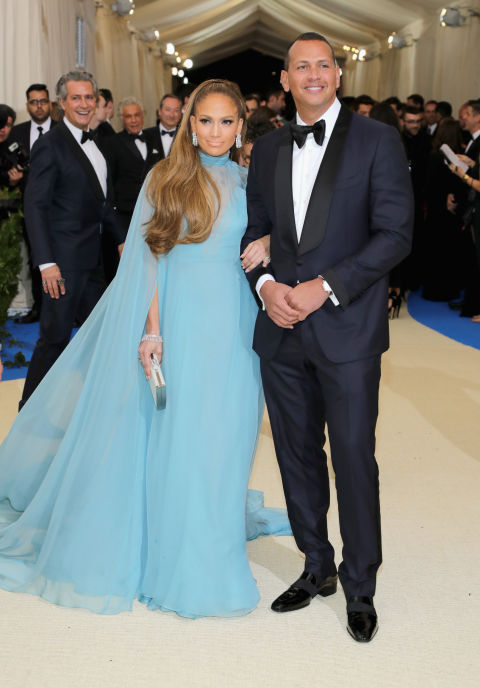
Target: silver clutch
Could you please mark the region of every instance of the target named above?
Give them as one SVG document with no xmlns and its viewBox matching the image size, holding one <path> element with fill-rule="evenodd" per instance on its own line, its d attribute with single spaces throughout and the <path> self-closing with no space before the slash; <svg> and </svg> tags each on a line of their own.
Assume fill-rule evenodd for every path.
<svg viewBox="0 0 480 688">
<path fill-rule="evenodd" d="M 156 355 L 152 353 L 151 362 L 151 375 L 149 382 L 156 408 L 160 410 L 166 408 L 166 386 L 165 381 L 160 364 Z"/>
</svg>

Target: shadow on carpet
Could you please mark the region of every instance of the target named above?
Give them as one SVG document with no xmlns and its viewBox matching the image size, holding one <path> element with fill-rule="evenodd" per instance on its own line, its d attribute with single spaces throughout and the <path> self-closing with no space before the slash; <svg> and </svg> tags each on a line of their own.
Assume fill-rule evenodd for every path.
<svg viewBox="0 0 480 688">
<path fill-rule="evenodd" d="M 420 323 L 436 331 L 449 338 L 473 348 L 480 349 L 480 323 L 473 323 L 470 318 L 460 317 L 459 312 L 450 309 L 447 302 L 434 302 L 423 299 L 418 291 L 409 293 L 407 306 L 410 316 Z"/>
</svg>

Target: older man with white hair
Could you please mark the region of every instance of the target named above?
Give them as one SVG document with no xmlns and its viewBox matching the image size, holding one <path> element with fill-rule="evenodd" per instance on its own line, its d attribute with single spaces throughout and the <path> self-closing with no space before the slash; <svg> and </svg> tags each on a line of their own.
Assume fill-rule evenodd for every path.
<svg viewBox="0 0 480 688">
<path fill-rule="evenodd" d="M 134 97 L 126 97 L 119 103 L 118 112 L 123 122 L 124 129 L 114 136 L 108 138 L 102 145 L 102 149 L 107 159 L 113 183 L 114 205 L 124 227 L 127 231 L 129 226 L 139 192 L 148 172 L 159 158 L 159 149 L 155 148 L 152 135 L 147 131 L 143 131 L 144 117 L 144 108 L 141 102 Z M 111 281 L 115 274 L 118 263 L 118 257 L 113 245 L 104 251 L 104 265 L 107 282 Z"/>
</svg>

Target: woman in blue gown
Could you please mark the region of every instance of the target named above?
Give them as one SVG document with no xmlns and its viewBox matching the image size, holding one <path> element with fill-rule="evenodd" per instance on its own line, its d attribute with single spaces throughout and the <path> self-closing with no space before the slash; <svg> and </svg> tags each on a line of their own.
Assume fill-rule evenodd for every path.
<svg viewBox="0 0 480 688">
<path fill-rule="evenodd" d="M 235 85 L 219 80 L 209 80 L 194 92 L 168 161 L 163 161 L 147 180 L 136 207 L 117 276 L 89 318 L 19 414 L 0 450 L 0 586 L 6 590 L 33 593 L 64 606 L 81 606 L 100 613 L 115 613 L 129 608 L 137 598 L 153 609 L 172 610 L 183 616 L 234 616 L 250 612 L 258 602 L 258 591 L 247 560 L 246 539 L 262 534 L 290 532 L 284 510 L 264 509 L 261 493 L 246 492 L 263 409 L 258 360 L 251 347 L 256 308 L 238 258 L 238 248 L 247 223 L 245 195 L 246 171 L 229 158 L 245 124 L 244 104 Z M 181 193 L 187 210 L 177 233 L 159 231 L 158 176 L 179 168 L 193 166 L 195 173 Z M 155 410 L 147 380 L 151 352 L 161 357 L 168 393 L 166 410 Z M 199 183 L 214 225 L 195 223 L 185 193 L 197 197 Z M 178 186 L 160 183 L 178 204 Z M 262 253 L 254 246 L 244 258 L 245 266 Z"/>
</svg>

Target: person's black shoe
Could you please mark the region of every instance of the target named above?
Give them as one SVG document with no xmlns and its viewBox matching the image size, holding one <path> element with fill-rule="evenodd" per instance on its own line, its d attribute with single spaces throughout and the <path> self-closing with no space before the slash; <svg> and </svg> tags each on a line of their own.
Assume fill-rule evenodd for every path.
<svg viewBox="0 0 480 688">
<path fill-rule="evenodd" d="M 364 596 L 355 596 L 348 599 L 347 604 L 347 616 L 348 620 L 347 629 L 350 635 L 358 642 L 370 642 L 375 635 L 378 629 L 378 623 L 376 611 L 374 607 L 372 598 Z"/>
<path fill-rule="evenodd" d="M 309 605 L 312 599 L 317 595 L 324 597 L 334 594 L 337 589 L 337 575 L 331 576 L 324 579 L 320 580 L 315 576 L 305 571 L 300 578 L 272 603 L 271 609 L 276 612 L 286 612 L 300 609 Z"/>
<path fill-rule="evenodd" d="M 460 311 L 461 311 L 464 305 L 464 301 L 462 300 L 460 301 L 450 301 L 449 300 L 448 305 L 451 310 Z"/>
<path fill-rule="evenodd" d="M 32 309 L 32 310 L 25 314 L 25 315 L 14 318 L 14 322 L 18 324 L 31 324 L 38 321 L 40 315 L 37 310 Z"/>
</svg>

